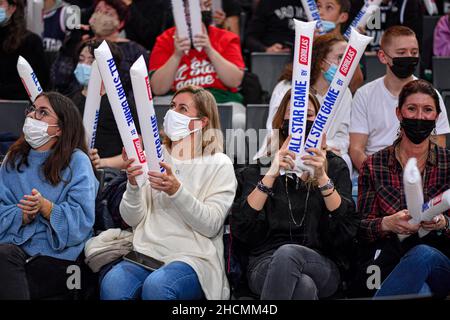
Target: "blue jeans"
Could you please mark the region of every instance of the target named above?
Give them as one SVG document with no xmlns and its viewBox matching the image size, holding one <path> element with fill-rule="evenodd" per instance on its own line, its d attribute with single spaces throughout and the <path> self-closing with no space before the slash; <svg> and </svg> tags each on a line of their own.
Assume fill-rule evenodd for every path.
<svg viewBox="0 0 450 320">
<path fill-rule="evenodd" d="M 402 258 L 399 263 L 389 275 L 382 284 L 380 288 L 375 295 L 375 297 L 381 297 L 401 295 L 431 293 L 440 298 L 447 296 L 450 292 L 450 259 L 438 250 L 427 245 L 417 245 L 407 252 Z"/>
<path fill-rule="evenodd" d="M 136 264 L 126 261 L 122 261 L 116 265 L 106 274 L 101 283 L 100 290 L 100 298 L 103 300 L 132 300 L 136 299 L 151 300 L 197 300 L 205 298 L 196 273 L 188 264 L 176 261 L 168 264 L 153 272 L 146 269 Z"/>
</svg>

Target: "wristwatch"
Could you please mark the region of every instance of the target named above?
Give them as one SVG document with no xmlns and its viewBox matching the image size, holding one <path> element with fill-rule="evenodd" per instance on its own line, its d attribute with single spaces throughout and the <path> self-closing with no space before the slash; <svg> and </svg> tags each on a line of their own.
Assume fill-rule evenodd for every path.
<svg viewBox="0 0 450 320">
<path fill-rule="evenodd" d="M 330 180 L 332 179 L 328 179 L 328 182 L 326 184 L 322 186 L 318 186 L 318 188 L 321 192 L 334 189 L 334 183 Z"/>
</svg>

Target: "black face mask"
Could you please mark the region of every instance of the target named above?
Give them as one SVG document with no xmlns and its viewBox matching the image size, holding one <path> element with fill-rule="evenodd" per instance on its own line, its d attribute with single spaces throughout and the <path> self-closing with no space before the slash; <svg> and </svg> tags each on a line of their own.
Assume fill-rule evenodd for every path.
<svg viewBox="0 0 450 320">
<path fill-rule="evenodd" d="M 410 77 L 414 72 L 419 61 L 419 57 L 394 57 L 393 59 L 392 57 L 393 65 L 389 66 L 391 70 L 397 78 L 404 79 Z"/>
<path fill-rule="evenodd" d="M 436 124 L 435 120 L 425 120 L 417 119 L 403 118 L 401 125 L 405 133 L 409 140 L 415 144 L 419 144 L 424 141 L 428 137 L 429 137 L 434 128 Z"/>
<path fill-rule="evenodd" d="M 281 132 L 284 137 L 288 137 L 289 135 L 289 119 L 284 119 L 283 122 L 281 129 Z M 306 125 L 306 133 L 305 137 L 307 137 L 311 129 L 314 122 L 314 121 L 307 120 Z"/>
</svg>

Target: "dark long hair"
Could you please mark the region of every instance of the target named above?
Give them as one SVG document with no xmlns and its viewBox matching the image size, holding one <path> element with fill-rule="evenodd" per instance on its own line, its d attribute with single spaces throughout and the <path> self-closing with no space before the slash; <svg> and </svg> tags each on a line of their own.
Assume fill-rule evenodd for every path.
<svg viewBox="0 0 450 320">
<path fill-rule="evenodd" d="M 58 117 L 58 125 L 62 133 L 57 139 L 56 143 L 53 147 L 51 153 L 42 166 L 45 179 L 53 185 L 56 185 L 62 181 L 61 172 L 68 167 L 73 153 L 75 149 L 79 149 L 88 155 L 88 149 L 86 143 L 85 132 L 82 121 L 81 115 L 76 107 L 70 99 L 56 92 L 45 92 L 40 94 L 37 98 L 44 96 L 48 99 L 53 109 Z M 28 157 L 31 147 L 26 141 L 23 135 L 11 146 L 7 154 L 6 165 L 20 172 L 22 165 L 28 166 Z"/>
<path fill-rule="evenodd" d="M 402 89 L 399 95 L 398 106 L 400 110 L 403 106 L 407 97 L 413 94 L 420 93 L 428 95 L 433 99 L 438 114 L 442 113 L 439 101 L 439 97 L 435 89 L 432 84 L 425 80 L 419 79 L 418 80 L 414 80 L 407 83 Z"/>
<path fill-rule="evenodd" d="M 16 10 L 11 17 L 9 22 L 6 27 L 9 31 L 3 44 L 3 50 L 7 53 L 11 53 L 18 49 L 22 43 L 27 34 L 24 12 L 24 4 L 23 0 L 7 0 L 8 4 L 16 6 Z"/>
</svg>

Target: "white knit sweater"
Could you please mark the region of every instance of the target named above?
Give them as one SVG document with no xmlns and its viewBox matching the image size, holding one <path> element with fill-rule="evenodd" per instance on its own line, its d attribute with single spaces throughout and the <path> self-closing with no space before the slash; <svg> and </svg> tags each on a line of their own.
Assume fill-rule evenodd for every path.
<svg viewBox="0 0 450 320">
<path fill-rule="evenodd" d="M 234 199 L 237 184 L 232 163 L 228 157 L 222 153 L 187 161 L 174 159 L 165 151 L 165 161 L 172 166 L 172 171 L 181 183 L 181 187 L 174 195 L 170 196 L 163 192 L 152 190 L 148 181 L 142 188 L 128 184 L 120 205 L 120 212 L 126 223 L 134 229 L 133 245 L 135 250 L 168 263 L 175 261 L 185 262 L 195 270 L 205 295 L 207 299 L 228 299 L 230 294 L 230 288 L 226 277 L 223 247 L 223 224 Z"/>
</svg>

